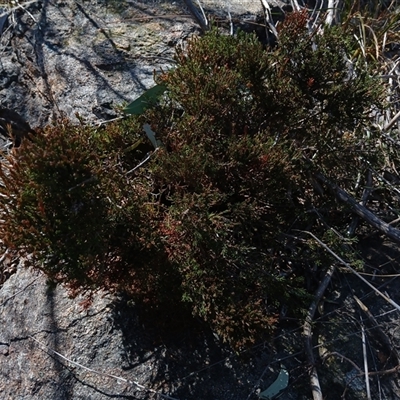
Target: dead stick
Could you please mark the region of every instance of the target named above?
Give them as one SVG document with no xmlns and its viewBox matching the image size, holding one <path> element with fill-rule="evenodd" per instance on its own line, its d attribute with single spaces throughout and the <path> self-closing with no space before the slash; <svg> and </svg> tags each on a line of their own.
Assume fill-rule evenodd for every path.
<svg viewBox="0 0 400 400">
<path fill-rule="evenodd" d="M 190 12 L 193 16 L 204 32 L 208 30 L 209 28 L 207 21 L 203 18 L 204 12 L 205 11 L 201 10 L 203 15 L 201 15 L 197 8 L 193 3 L 192 0 L 183 0 Z"/>
<path fill-rule="evenodd" d="M 366 204 L 371 192 L 372 188 L 373 181 L 372 174 L 371 170 L 369 169 L 367 173 L 367 178 L 366 185 L 363 192 L 362 198 L 360 204 L 365 207 Z M 348 230 L 348 234 L 349 236 L 353 236 L 357 227 L 359 221 L 359 217 L 360 216 L 356 215 L 353 220 Z"/>
<path fill-rule="evenodd" d="M 315 365 L 315 361 L 313 352 L 312 337 L 312 323 L 318 304 L 326 289 L 335 270 L 335 266 L 333 265 L 329 267 L 329 268 L 319 286 L 314 299 L 310 306 L 304 323 L 303 330 L 303 334 L 305 338 L 305 349 L 308 362 L 311 368 L 310 375 L 310 380 L 313 397 L 314 400 L 323 400 L 323 398 L 318 376 L 318 373 Z"/>
<path fill-rule="evenodd" d="M 400 365 L 397 366 L 388 370 L 379 371 L 369 372 L 368 375 L 370 376 L 383 375 L 387 375 L 395 373 L 397 374 L 398 373 L 400 369 Z"/>
<path fill-rule="evenodd" d="M 388 237 L 394 241 L 400 244 L 400 230 L 394 228 L 387 223 L 383 221 L 365 207 L 361 205 L 351 196 L 344 190 L 337 185 L 329 181 L 324 175 L 320 173 L 316 173 L 315 176 L 316 178 L 324 183 L 328 186 L 334 191 L 338 198 L 340 200 L 351 206 L 353 211 L 359 216 L 371 225 L 383 233 Z"/>
<path fill-rule="evenodd" d="M 391 342 L 389 338 L 381 328 L 379 324 L 374 317 L 367 307 L 357 296 L 353 296 L 355 300 L 363 312 L 367 317 L 369 321 L 373 328 L 375 328 L 380 340 L 387 350 L 391 357 L 395 359 L 397 366 L 399 366 L 400 357 L 395 348 Z"/>
<path fill-rule="evenodd" d="M 362 324 L 362 319 L 360 316 L 361 321 L 362 345 L 363 353 L 365 380 L 366 388 L 367 400 L 371 400 L 371 394 L 370 390 L 369 377 L 368 375 L 369 371 L 368 367 L 367 350 L 365 334 L 365 328 L 363 322 Z"/>
</svg>

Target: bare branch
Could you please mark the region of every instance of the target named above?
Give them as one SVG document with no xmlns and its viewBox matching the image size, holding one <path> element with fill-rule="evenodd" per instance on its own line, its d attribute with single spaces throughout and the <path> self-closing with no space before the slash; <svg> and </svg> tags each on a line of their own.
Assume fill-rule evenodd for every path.
<svg viewBox="0 0 400 400">
<path fill-rule="evenodd" d="M 369 375 L 368 364 L 367 353 L 366 344 L 365 329 L 363 324 L 361 320 L 362 338 L 362 344 L 363 354 L 364 364 L 365 382 L 366 386 L 367 398 L 369 400 L 371 400 L 370 386 L 369 382 L 369 378 L 368 373 Z"/>
<path fill-rule="evenodd" d="M 202 8 L 200 3 L 198 0 L 198 3 L 201 9 L 202 15 L 200 13 L 197 8 L 193 3 L 192 0 L 183 0 L 190 12 L 193 16 L 202 29 L 203 31 L 207 31 L 209 28 L 208 22 L 205 15 L 203 8 Z"/>
<path fill-rule="evenodd" d="M 387 124 L 383 129 L 385 131 L 391 130 L 389 129 L 392 128 L 392 127 L 397 121 L 400 117 L 400 110 Z"/>
<path fill-rule="evenodd" d="M 359 216 L 372 226 L 374 227 L 383 233 L 389 238 L 398 243 L 400 243 L 400 230 L 394 228 L 387 223 L 383 221 L 365 207 L 361 205 L 351 196 L 344 190 L 335 184 L 331 182 L 321 173 L 316 173 L 315 176 L 316 178 L 330 187 L 330 189 L 334 191 L 338 199 L 342 201 L 351 206 L 352 210 Z"/>
<path fill-rule="evenodd" d="M 261 0 L 261 2 L 264 13 L 266 25 L 268 25 L 269 28 L 276 38 L 278 38 L 278 33 L 273 20 L 272 15 L 271 9 L 267 1 L 268 0 Z M 267 36 L 268 38 L 268 30 L 266 30 Z"/>
<path fill-rule="evenodd" d="M 365 207 L 367 201 L 370 195 L 372 188 L 373 181 L 372 174 L 370 168 L 367 172 L 367 176 L 366 183 L 360 204 Z M 349 236 L 353 236 L 357 227 L 359 219 L 359 217 L 355 216 L 348 230 L 348 234 Z"/>
<path fill-rule="evenodd" d="M 125 173 L 127 175 L 132 173 L 143 165 L 148 161 L 150 160 L 151 156 L 155 154 L 159 149 L 159 147 L 152 152 L 149 152 L 146 156 L 140 163 L 130 170 Z"/>
<path fill-rule="evenodd" d="M 335 270 L 335 266 L 333 265 L 329 267 L 329 268 L 319 286 L 315 296 L 314 300 L 310 306 L 304 323 L 303 330 L 303 334 L 305 338 L 305 347 L 307 359 L 309 364 L 311 368 L 310 375 L 310 380 L 313 397 L 314 400 L 322 400 L 323 398 L 321 388 L 319 382 L 318 374 L 317 370 L 315 366 L 315 361 L 313 352 L 312 337 L 312 322 L 319 302 L 330 281 L 333 274 Z"/>
</svg>

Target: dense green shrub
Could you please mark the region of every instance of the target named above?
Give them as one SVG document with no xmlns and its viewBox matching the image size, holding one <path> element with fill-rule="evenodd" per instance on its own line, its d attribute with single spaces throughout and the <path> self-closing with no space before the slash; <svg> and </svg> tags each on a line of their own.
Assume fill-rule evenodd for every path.
<svg viewBox="0 0 400 400">
<path fill-rule="evenodd" d="M 277 47 L 264 49 L 253 35 L 224 36 L 214 30 L 189 42 L 186 49 L 177 49 L 177 68 L 157 78 L 168 87 L 167 97 L 143 115 L 99 129 L 62 123 L 43 131 L 31 142 L 24 143 L 2 166 L 3 184 L 0 206 L 4 218 L 1 228 L 5 243 L 33 256 L 32 260 L 54 280 L 66 283 L 76 289 L 106 288 L 121 291 L 146 301 L 165 301 L 169 298 L 180 299 L 211 326 L 222 338 L 237 347 L 248 344 L 274 328 L 281 305 L 286 305 L 292 314 L 301 309 L 306 298 L 304 279 L 315 265 L 315 252 L 293 242 L 289 235 L 292 229 L 324 229 L 328 224 L 339 227 L 345 223 L 347 214 L 337 207 L 331 197 L 316 189 L 312 174 L 317 170 L 348 187 L 353 172 L 359 170 L 362 158 L 369 158 L 371 146 L 364 136 L 364 129 L 371 107 L 379 104 L 378 83 L 367 70 L 345 60 L 352 45 L 339 28 L 326 28 L 324 33 L 308 33 L 304 13 L 294 13 L 283 23 Z M 151 149 L 141 129 L 143 122 L 149 122 L 163 145 L 142 165 L 133 171 Z M 325 225 L 317 223 L 316 208 Z"/>
<path fill-rule="evenodd" d="M 371 105 L 379 103 L 378 82 L 355 64 L 351 73 L 345 57 L 351 46 L 339 28 L 326 28 L 324 34 L 308 34 L 305 15 L 301 13 L 288 18 L 281 31 L 278 47 L 264 51 L 254 36 L 239 33 L 237 37 L 223 36 L 214 31 L 202 39 L 194 39 L 185 51 L 179 50 L 177 54 L 178 68 L 162 77 L 161 81 L 169 86 L 171 102 L 162 110 L 168 114 L 164 119 L 159 117 L 159 110 L 154 110 L 151 119 L 162 122 L 153 124 L 168 152 L 166 157 L 160 157 L 152 166 L 153 176 L 170 200 L 166 246 L 180 270 L 185 299 L 192 302 L 195 313 L 210 321 L 212 325 L 223 337 L 239 343 L 241 339 L 254 338 L 255 331 L 268 330 L 270 322 L 261 298 L 269 303 L 269 311 L 276 311 L 275 304 L 289 304 L 292 311 L 302 302 L 301 280 L 309 262 L 296 251 L 289 255 L 282 236 L 291 228 L 309 228 L 314 224 L 313 208 L 320 207 L 320 211 L 338 209 L 330 196 L 318 196 L 313 186 L 312 170 L 322 171 L 348 188 L 349 179 L 360 167 L 360 156 L 369 157 L 369 145 L 363 134 Z M 345 221 L 327 213 L 325 220 L 335 226 Z M 178 110 L 182 113 L 173 123 L 164 121 Z"/>
<path fill-rule="evenodd" d="M 130 133 L 129 138 L 123 137 L 129 128 L 139 130 L 137 124 L 112 125 L 107 129 L 97 130 L 87 126 L 74 126 L 67 122 L 60 121 L 57 125 L 38 133 L 34 140 L 23 144 L 21 151 L 15 151 L 3 164 L 1 173 L 3 183 L 2 192 L 7 200 L 1 208 L 8 215 L 1 226 L 6 244 L 18 248 L 20 252 L 31 255 L 33 264 L 46 272 L 52 280 L 66 282 L 73 288 L 93 289 L 97 287 L 122 288 L 126 281 L 131 285 L 144 270 L 148 269 L 149 261 L 157 263 L 158 254 L 147 238 L 149 231 L 148 221 L 150 217 L 146 203 L 151 186 L 140 185 L 136 186 L 129 180 L 121 166 L 139 162 L 147 148 L 138 148 L 131 154 L 129 145 L 140 136 Z"/>
</svg>

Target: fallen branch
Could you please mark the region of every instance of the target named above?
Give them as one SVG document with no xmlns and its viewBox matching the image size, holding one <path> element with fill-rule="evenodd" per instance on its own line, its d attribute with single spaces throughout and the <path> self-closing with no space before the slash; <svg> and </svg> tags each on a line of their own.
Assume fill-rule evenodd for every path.
<svg viewBox="0 0 400 400">
<path fill-rule="evenodd" d="M 361 205 L 351 196 L 344 190 L 337 185 L 329 181 L 324 175 L 320 173 L 316 173 L 315 177 L 322 182 L 327 185 L 330 189 L 334 191 L 338 199 L 351 206 L 352 209 L 355 213 L 372 226 L 380 231 L 395 242 L 400 243 L 400 230 L 394 228 L 387 223 L 383 221 L 365 207 Z"/>
<path fill-rule="evenodd" d="M 400 110 L 392 119 L 383 129 L 385 131 L 387 131 L 391 129 L 392 127 L 397 121 L 400 117 Z"/>
<path fill-rule="evenodd" d="M 21 4 L 17 2 L 13 3 L 15 4 L 17 4 L 13 7 L 8 8 L 6 11 L 1 14 L 0 13 L 0 17 L 2 17 L 11 13 L 12 12 L 16 11 L 17 9 L 21 8 L 25 9 L 24 6 L 27 6 L 34 3 L 38 2 L 40 0 L 32 0 Z"/>
<path fill-rule="evenodd" d="M 304 324 L 303 329 L 303 333 L 305 340 L 305 348 L 307 360 L 311 368 L 310 373 L 310 380 L 313 397 L 314 400 L 322 400 L 323 398 L 318 376 L 317 370 L 315 366 L 315 361 L 313 352 L 312 337 L 312 323 L 318 304 L 326 289 L 335 270 L 335 266 L 333 264 L 328 270 L 325 275 L 319 286 L 314 299 L 309 308 Z"/>
<path fill-rule="evenodd" d="M 365 380 L 366 388 L 367 400 L 371 400 L 371 396 L 369 380 L 369 375 L 367 353 L 365 330 L 364 326 L 361 319 L 362 337 L 362 344 L 363 354 L 364 366 Z"/>
<path fill-rule="evenodd" d="M 369 169 L 367 173 L 367 178 L 366 185 L 364 189 L 360 204 L 364 207 L 365 207 L 366 204 L 372 190 L 373 179 L 372 178 L 372 173 L 370 169 Z M 360 216 L 356 215 L 353 220 L 348 230 L 348 234 L 349 236 L 353 236 L 357 227 L 359 221 L 359 217 Z"/>
<path fill-rule="evenodd" d="M 315 298 L 308 311 L 305 323 L 304 324 L 303 333 L 305 337 L 305 344 L 307 360 L 311 366 L 311 373 L 310 378 L 313 396 L 313 400 L 322 400 L 322 394 L 319 382 L 318 374 L 315 366 L 315 362 L 312 350 L 312 322 L 318 303 L 324 292 L 329 282 L 334 271 L 334 266 L 330 266 L 316 293 Z M 376 288 L 364 278 L 324 243 L 313 234 L 307 231 L 301 231 L 310 235 L 324 248 L 337 259 L 340 263 L 346 267 L 370 287 L 379 295 L 400 311 L 400 306 Z M 371 321 L 381 334 L 381 340 L 389 347 L 391 356 L 395 357 L 397 364 L 397 366 L 393 369 L 385 371 L 385 373 L 391 373 L 396 372 L 400 369 L 399 360 L 399 356 L 397 352 L 391 344 L 389 339 L 381 329 L 376 321 L 365 305 L 357 298 L 355 297 L 356 301 Z M 372 375 L 373 373 L 366 371 L 365 374 Z M 357 367 L 359 373 L 361 368 Z"/>
<path fill-rule="evenodd" d="M 201 15 L 197 8 L 193 3 L 192 0 L 183 0 L 190 12 L 193 16 L 204 32 L 208 30 L 209 29 L 209 25 L 203 9 L 199 1 L 198 0 L 198 4 L 200 8 L 202 14 Z"/>
</svg>

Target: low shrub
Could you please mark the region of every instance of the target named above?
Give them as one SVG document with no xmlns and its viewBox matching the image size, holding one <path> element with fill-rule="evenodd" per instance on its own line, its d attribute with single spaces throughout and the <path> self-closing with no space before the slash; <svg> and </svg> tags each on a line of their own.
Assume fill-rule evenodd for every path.
<svg viewBox="0 0 400 400">
<path fill-rule="evenodd" d="M 329 225 L 340 228 L 347 223 L 347 212 L 314 183 L 312 171 L 319 171 L 350 189 L 352 174 L 361 168 L 361 158 L 370 159 L 373 147 L 364 135 L 371 107 L 380 107 L 380 86 L 365 67 L 346 59 L 352 44 L 339 27 L 309 34 L 304 13 L 293 13 L 282 25 L 277 47 L 264 49 L 255 36 L 243 33 L 227 37 L 213 30 L 201 38 L 192 39 L 185 48 L 176 50 L 177 68 L 159 76 L 158 81 L 167 86 L 167 96 L 141 115 L 100 128 L 77 126 L 62 122 L 41 132 L 30 142 L 25 142 L 3 164 L 0 208 L 3 218 L 1 229 L 5 244 L 31 255 L 33 263 L 56 281 L 65 283 L 75 290 L 92 290 L 100 287 L 124 292 L 145 302 L 179 302 L 208 323 L 222 338 L 236 348 L 247 345 L 273 331 L 283 305 L 294 315 L 298 315 L 308 297 L 304 280 L 312 275 L 318 280 L 318 253 L 293 240 L 293 229 L 317 229 L 323 233 Z M 148 121 L 163 145 L 155 151 L 141 129 Z"/>
</svg>

